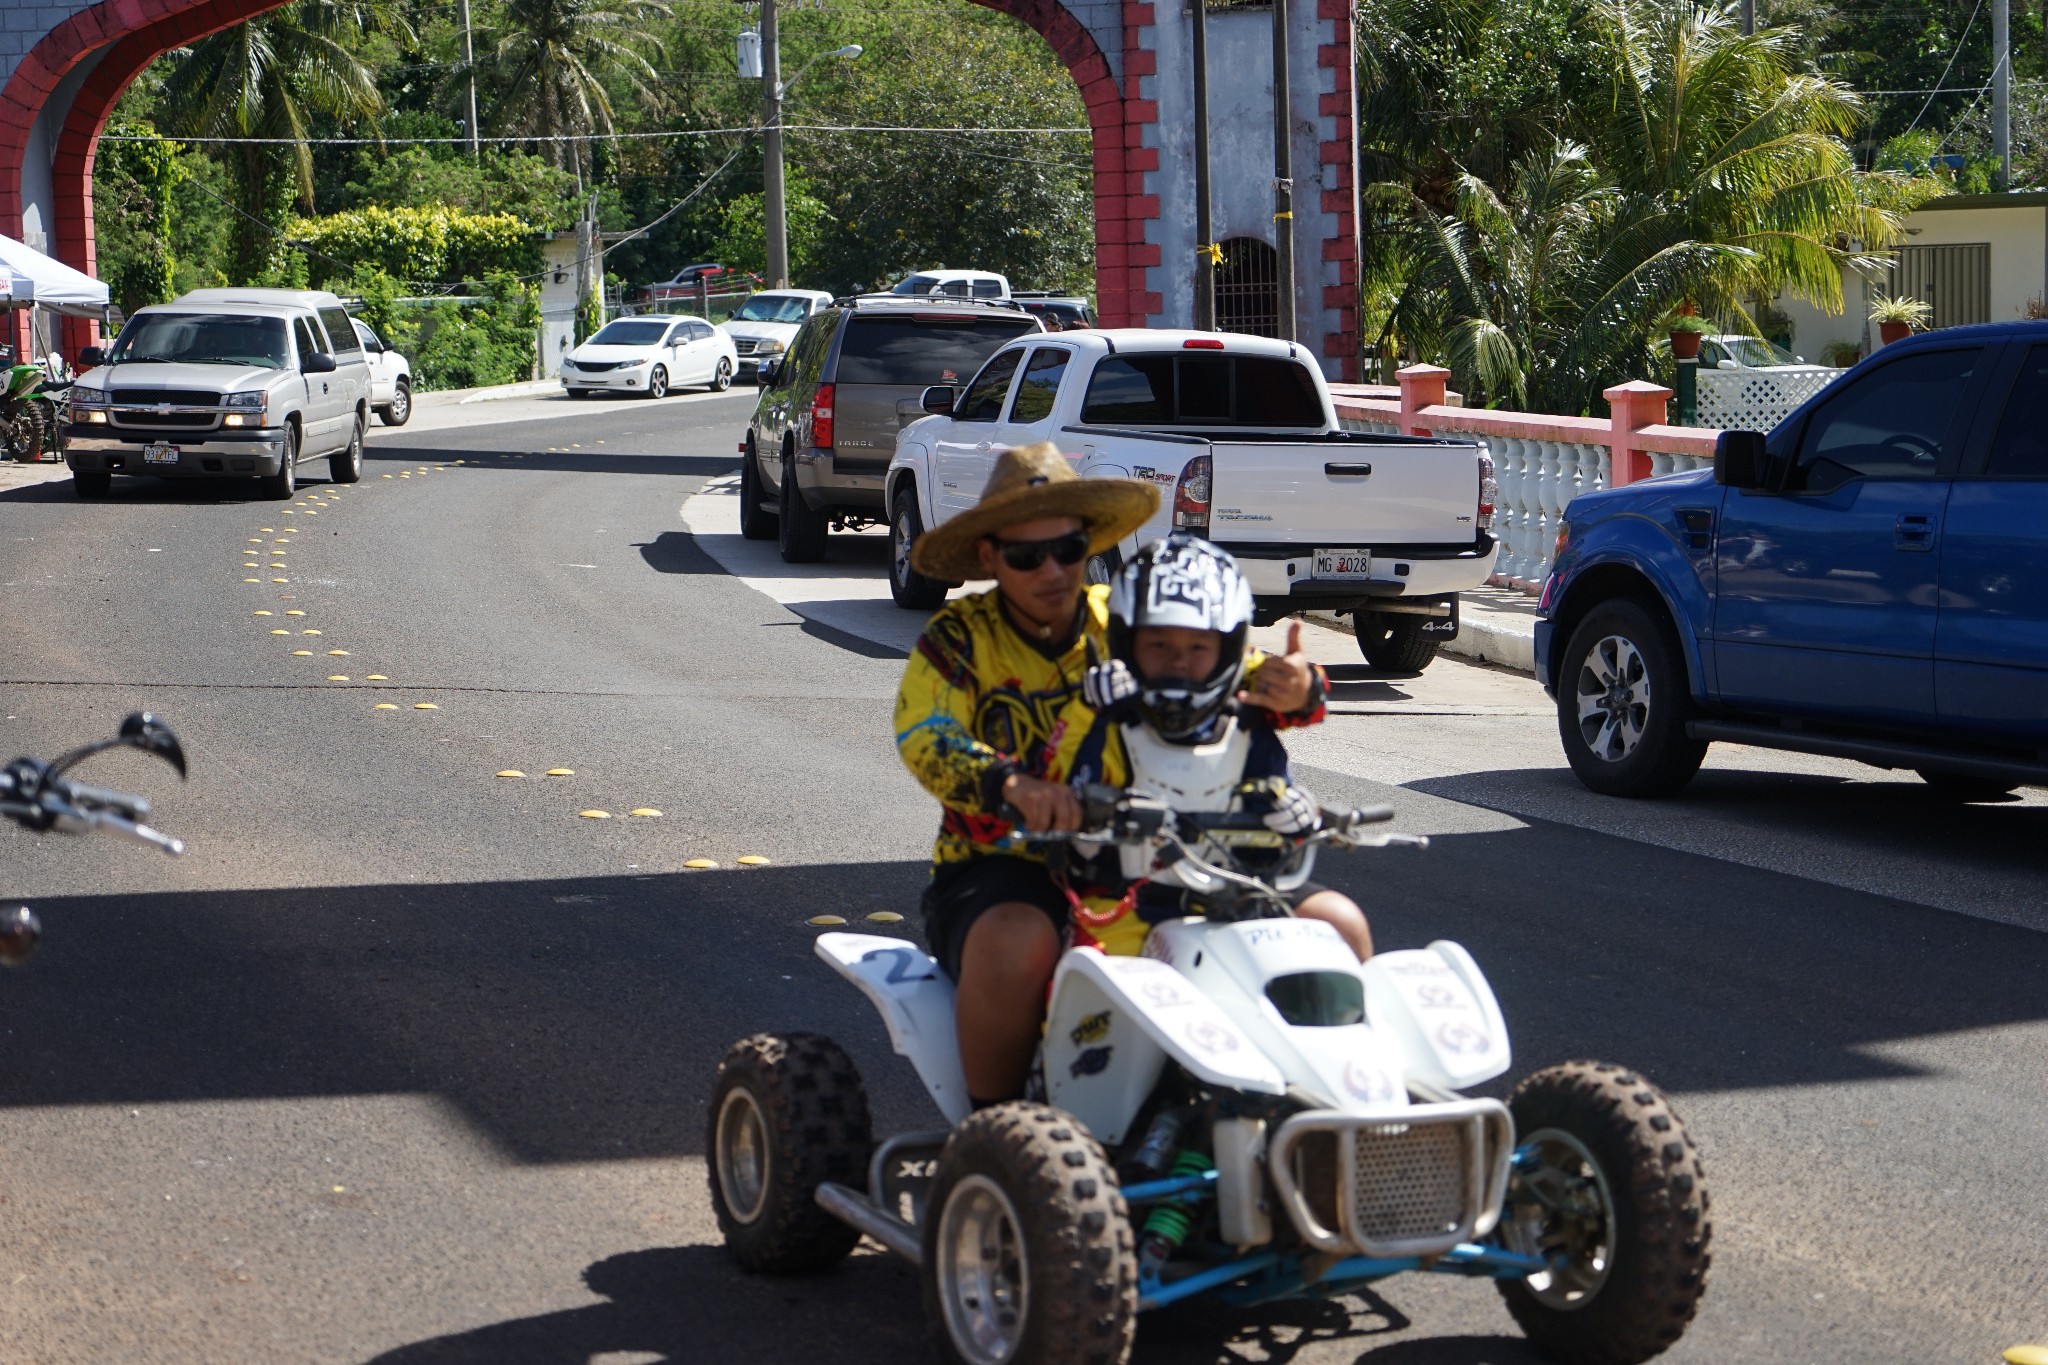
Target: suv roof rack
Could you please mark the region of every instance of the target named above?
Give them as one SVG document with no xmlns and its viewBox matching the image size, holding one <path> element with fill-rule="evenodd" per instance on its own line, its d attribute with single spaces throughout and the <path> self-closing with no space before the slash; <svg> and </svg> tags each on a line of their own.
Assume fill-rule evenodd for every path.
<svg viewBox="0 0 2048 1365">
<path fill-rule="evenodd" d="M 904 295 L 885 292 L 846 295 L 835 298 L 831 306 L 850 308 L 873 307 L 885 304 L 919 308 L 927 308 L 935 304 L 999 308 L 1020 313 L 1029 311 L 1013 299 L 974 298 L 940 294 Z"/>
</svg>

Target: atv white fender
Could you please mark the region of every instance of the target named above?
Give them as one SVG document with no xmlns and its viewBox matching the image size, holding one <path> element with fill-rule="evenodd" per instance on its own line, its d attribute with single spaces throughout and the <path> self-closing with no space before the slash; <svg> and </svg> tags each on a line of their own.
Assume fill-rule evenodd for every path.
<svg viewBox="0 0 2048 1365">
<path fill-rule="evenodd" d="M 1365 964 L 1367 1016 L 1374 1030 L 1400 1043 L 1412 1077 L 1442 1088 L 1463 1089 L 1505 1073 L 1512 1062 L 1505 1020 L 1488 982 L 1469 953 L 1456 942 L 1438 940 L 1421 950 L 1398 950 L 1377 954 Z"/>
<path fill-rule="evenodd" d="M 949 1124 L 957 1124 L 972 1110 L 959 1055 L 954 1016 L 954 988 L 933 957 L 908 941 L 890 937 L 847 933 L 824 933 L 816 941 L 816 953 L 861 990 L 875 1005 L 886 1024 L 894 1051 L 908 1059 Z"/>
<path fill-rule="evenodd" d="M 1082 947 L 1064 953 L 1056 974 L 1043 1054 L 1049 1103 L 1074 1115 L 1104 1145 L 1118 1143 L 1156 1083 L 1168 1057 L 1202 1080 L 1224 1088 L 1270 1095 L 1286 1093 L 1284 1075 L 1215 1003 L 1172 966 L 1148 958 L 1107 955 Z"/>
</svg>

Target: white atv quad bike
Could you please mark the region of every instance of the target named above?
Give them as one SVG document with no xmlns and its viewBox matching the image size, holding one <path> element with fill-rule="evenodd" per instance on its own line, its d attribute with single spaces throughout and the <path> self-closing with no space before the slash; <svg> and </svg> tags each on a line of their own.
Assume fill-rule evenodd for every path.
<svg viewBox="0 0 2048 1365">
<path fill-rule="evenodd" d="M 1693 1317 L 1709 1263 L 1708 1197 L 1697 1152 L 1667 1100 L 1636 1072 L 1582 1061 L 1551 1068 L 1522 1080 L 1507 1102 L 1459 1094 L 1509 1069 L 1509 1039 L 1495 996 L 1470 954 L 1453 942 L 1380 953 L 1363 966 L 1328 924 L 1292 917 L 1270 884 L 1242 871 L 1246 861 L 1270 869 L 1276 835 L 1254 817 L 1178 814 L 1155 800 L 1090 788 L 1087 841 L 1143 852 L 1160 875 L 1203 886 L 1208 915 L 1157 925 L 1139 958 L 1070 948 L 1057 967 L 1031 1100 L 971 1111 L 956 1044 L 952 985 L 927 953 L 905 939 L 836 932 L 820 935 L 816 951 L 873 1001 L 950 1127 L 872 1141 L 863 1085 L 845 1052 L 819 1035 L 757 1035 L 735 1044 L 720 1066 L 709 1112 L 710 1193 L 730 1252 L 753 1272 L 815 1272 L 848 1255 L 863 1233 L 920 1266 L 928 1315 L 941 1358 L 966 1365 L 1115 1365 L 1128 1357 L 1138 1314 L 1202 1294 L 1238 1306 L 1297 1296 L 1337 1296 L 1394 1274 L 1417 1271 L 1492 1279 L 1532 1343 L 1549 1358 L 1586 1365 L 1630 1365 L 1670 1347 Z M 1364 831 L 1392 810 L 1323 812 L 1321 829 L 1296 838 L 1273 883 L 1298 882 L 1316 844 L 1351 847 L 1427 841 Z"/>
</svg>

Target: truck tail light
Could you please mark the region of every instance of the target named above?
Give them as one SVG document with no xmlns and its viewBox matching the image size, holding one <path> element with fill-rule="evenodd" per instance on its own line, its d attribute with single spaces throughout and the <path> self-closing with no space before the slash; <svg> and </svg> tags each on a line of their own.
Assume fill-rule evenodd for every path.
<svg viewBox="0 0 2048 1365">
<path fill-rule="evenodd" d="M 1191 338 L 1183 341 L 1183 349 L 1225 350 L 1225 343 L 1219 339 L 1209 338 Z"/>
<path fill-rule="evenodd" d="M 1494 524 L 1498 494 L 1498 487 L 1495 464 L 1490 454 L 1483 452 L 1478 456 L 1478 482 L 1477 525 L 1480 530 L 1490 530 Z"/>
<path fill-rule="evenodd" d="M 1190 530 L 1206 536 L 1208 530 L 1212 490 L 1212 458 L 1205 455 L 1188 460 L 1176 482 L 1173 504 L 1173 527 L 1178 530 Z"/>
<path fill-rule="evenodd" d="M 818 448 L 831 448 L 834 444 L 834 416 L 835 384 L 822 384 L 816 389 L 810 410 L 811 444 Z"/>
</svg>

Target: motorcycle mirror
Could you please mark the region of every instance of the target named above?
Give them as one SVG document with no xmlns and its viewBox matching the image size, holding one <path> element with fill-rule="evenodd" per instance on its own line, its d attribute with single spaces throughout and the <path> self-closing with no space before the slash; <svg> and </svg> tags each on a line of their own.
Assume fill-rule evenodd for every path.
<svg viewBox="0 0 2048 1365">
<path fill-rule="evenodd" d="M 0 915 L 0 963 L 10 967 L 21 965 L 33 955 L 40 943 L 42 935 L 40 920 L 30 907 L 22 905 Z"/>
<path fill-rule="evenodd" d="M 170 728 L 151 712 L 137 712 L 128 716 L 120 726 L 119 737 L 122 742 L 162 758 L 177 770 L 182 779 L 187 775 L 187 766 L 181 744 Z"/>
</svg>

